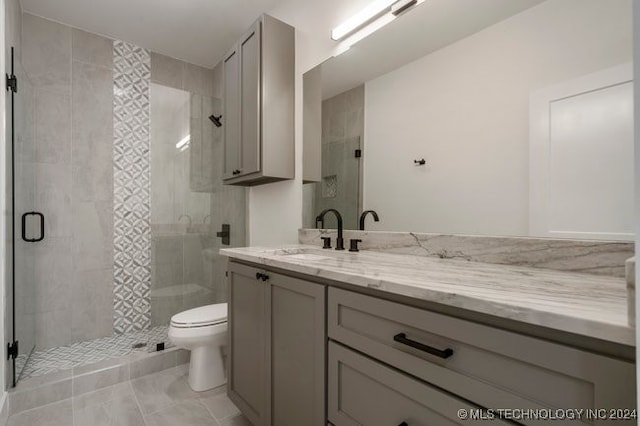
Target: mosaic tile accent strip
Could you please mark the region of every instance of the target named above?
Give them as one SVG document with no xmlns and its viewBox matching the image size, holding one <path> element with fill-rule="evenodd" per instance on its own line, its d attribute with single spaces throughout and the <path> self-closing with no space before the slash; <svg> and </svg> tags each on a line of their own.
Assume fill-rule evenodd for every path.
<svg viewBox="0 0 640 426">
<path fill-rule="evenodd" d="M 19 380 L 25 380 L 29 378 L 40 376 L 54 372 L 91 364 L 108 359 L 123 357 L 136 350 L 154 353 L 157 343 L 165 342 L 165 348 L 173 347 L 167 336 L 169 326 L 161 326 L 145 330 L 128 333 L 73 344 L 67 346 L 57 347 L 42 351 L 34 352 L 30 358 L 26 355 L 20 355 L 16 360 L 16 368 L 18 372 L 24 367 Z M 146 343 L 145 347 L 138 349 L 133 349 L 133 345 L 140 342 Z"/>
<path fill-rule="evenodd" d="M 337 175 L 333 175 L 331 176 L 323 177 L 322 182 L 322 198 L 335 198 L 337 195 Z"/>
<path fill-rule="evenodd" d="M 114 41 L 114 261 L 114 332 L 121 333 L 147 329 L 150 325 L 150 285 L 151 277 L 150 254 L 151 247 L 150 234 L 150 155 L 150 55 L 147 50 L 122 41 Z"/>
</svg>

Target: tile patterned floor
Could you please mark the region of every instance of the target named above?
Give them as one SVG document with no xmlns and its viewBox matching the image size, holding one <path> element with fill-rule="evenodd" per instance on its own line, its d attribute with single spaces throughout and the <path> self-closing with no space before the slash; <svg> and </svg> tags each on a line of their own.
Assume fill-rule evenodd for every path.
<svg viewBox="0 0 640 426">
<path fill-rule="evenodd" d="M 187 380 L 188 365 L 183 365 L 153 374 L 98 390 L 93 392 L 17 414 L 8 419 L 7 426 L 97 426 L 104 425 L 139 426 L 251 426 L 250 422 L 244 417 L 226 395 L 225 386 L 206 392 L 195 392 L 190 389 Z"/>
<path fill-rule="evenodd" d="M 20 355 L 16 360 L 16 371 L 20 372 L 23 367 L 19 380 L 23 380 L 62 370 L 95 363 L 103 360 L 125 356 L 135 350 L 148 351 L 156 351 L 156 343 L 165 342 L 165 349 L 173 346 L 167 338 L 168 326 L 160 326 L 143 331 L 139 331 L 82 342 L 66 346 L 57 347 L 42 351 L 34 352 L 27 362 L 27 355 Z M 146 343 L 145 347 L 138 349 L 133 349 L 133 345 L 140 342 Z"/>
</svg>

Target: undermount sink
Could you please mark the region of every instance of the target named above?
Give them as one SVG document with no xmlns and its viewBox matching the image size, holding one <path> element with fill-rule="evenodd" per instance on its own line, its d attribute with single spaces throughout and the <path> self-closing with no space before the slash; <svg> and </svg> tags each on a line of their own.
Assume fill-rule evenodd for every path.
<svg viewBox="0 0 640 426">
<path fill-rule="evenodd" d="M 290 259 L 295 259 L 313 261 L 318 261 L 330 259 L 332 258 L 329 256 L 325 256 L 309 253 L 300 253 L 298 254 L 288 254 L 284 256 L 286 256 Z"/>
</svg>

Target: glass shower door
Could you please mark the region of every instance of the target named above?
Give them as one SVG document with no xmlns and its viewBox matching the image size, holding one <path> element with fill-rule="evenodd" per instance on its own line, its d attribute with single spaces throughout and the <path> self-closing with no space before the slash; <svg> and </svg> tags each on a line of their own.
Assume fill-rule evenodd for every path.
<svg viewBox="0 0 640 426">
<path fill-rule="evenodd" d="M 11 160 L 8 166 L 10 177 L 7 181 L 8 204 L 12 220 L 12 227 L 8 231 L 10 242 L 7 257 L 9 263 L 7 279 L 8 284 L 6 293 L 8 314 L 5 327 L 10 356 L 7 368 L 7 385 L 14 386 L 18 382 L 22 371 L 35 346 L 35 327 L 32 304 L 35 294 L 35 280 L 33 264 L 34 252 L 45 238 L 45 218 L 37 209 L 35 200 L 36 186 L 35 167 L 34 90 L 12 47 L 8 61 L 11 68 L 9 81 L 16 84 L 8 84 L 7 97 L 7 158 Z"/>
<path fill-rule="evenodd" d="M 227 247 L 217 235 L 226 224 L 230 229 L 229 247 L 245 246 L 246 188 L 222 186 L 224 116 L 221 123 L 222 99 L 152 83 L 150 88 L 151 102 L 151 254 L 151 327 L 167 326 L 172 316 L 182 311 L 209 304 L 227 302 L 227 292 L 224 259 L 217 252 L 222 247 Z"/>
</svg>

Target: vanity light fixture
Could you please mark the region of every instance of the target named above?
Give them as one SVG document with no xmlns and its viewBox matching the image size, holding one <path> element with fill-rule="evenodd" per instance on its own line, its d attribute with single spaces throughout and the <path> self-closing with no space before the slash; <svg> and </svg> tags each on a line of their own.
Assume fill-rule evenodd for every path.
<svg viewBox="0 0 640 426">
<path fill-rule="evenodd" d="M 342 53 L 347 50 L 353 45 L 389 23 L 403 13 L 426 1 L 424 0 L 376 0 L 364 9 L 337 27 L 332 30 L 332 39 L 337 41 L 344 40 L 341 44 L 338 54 Z"/>
</svg>

